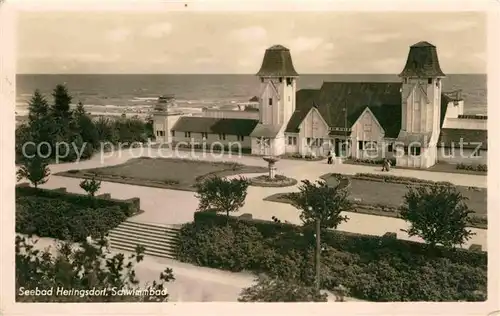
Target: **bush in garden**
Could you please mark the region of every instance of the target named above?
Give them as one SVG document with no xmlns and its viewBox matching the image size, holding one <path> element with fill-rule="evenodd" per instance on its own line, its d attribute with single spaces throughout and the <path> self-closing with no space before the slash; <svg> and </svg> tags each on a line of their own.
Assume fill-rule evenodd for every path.
<svg viewBox="0 0 500 316">
<path fill-rule="evenodd" d="M 34 289 L 39 288 L 45 289 L 61 287 L 72 290 L 83 291 L 94 288 L 98 290 L 107 289 L 107 295 L 64 295 L 58 296 L 56 292 L 52 295 L 21 295 L 16 289 L 16 302 L 23 302 L 167 302 L 169 296 L 165 284 L 175 279 L 171 268 L 167 268 L 160 274 L 159 279 L 150 284 L 139 286 L 139 281 L 136 277 L 134 266 L 143 260 L 143 249 L 137 246 L 136 253 L 127 258 L 121 253 L 110 256 L 105 254 L 106 242 L 100 241 L 98 245 L 91 245 L 85 242 L 76 246 L 67 242 L 57 245 L 57 250 L 55 254 L 47 250 L 41 251 L 35 249 L 36 240 L 32 241 L 17 235 L 15 248 L 16 288 Z M 153 290 L 153 295 L 113 295 L 112 288 L 138 291 Z"/>
<path fill-rule="evenodd" d="M 464 244 L 468 240 L 474 235 L 467 227 L 470 214 L 474 212 L 469 209 L 465 201 L 468 199 L 460 193 L 454 186 L 443 186 L 438 184 L 431 186 L 410 187 L 404 197 L 404 202 L 400 210 L 400 217 L 405 220 L 410 224 L 410 228 L 405 230 L 409 236 L 419 236 L 427 243 L 433 247 L 439 244 L 449 248 Z"/>
<path fill-rule="evenodd" d="M 327 302 L 327 293 L 319 293 L 312 287 L 308 287 L 300 284 L 279 279 L 275 279 L 264 276 L 262 276 L 257 279 L 255 284 L 248 288 L 243 289 L 238 300 L 240 302 Z"/>
</svg>

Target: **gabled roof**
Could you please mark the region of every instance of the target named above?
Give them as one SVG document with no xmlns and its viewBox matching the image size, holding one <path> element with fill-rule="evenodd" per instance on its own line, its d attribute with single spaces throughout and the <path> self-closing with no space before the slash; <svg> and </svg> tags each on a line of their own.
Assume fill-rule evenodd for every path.
<svg viewBox="0 0 500 316">
<path fill-rule="evenodd" d="M 296 95 L 296 109 L 288 123 L 285 132 L 292 133 L 298 133 L 300 125 L 312 107 L 316 106 L 318 110 L 330 127 L 335 128 L 345 128 L 345 113 L 343 109 L 347 104 L 347 127 L 351 128 L 352 126 L 367 107 L 370 109 L 382 127 L 385 131 L 385 137 L 392 138 L 397 138 L 401 129 L 402 101 L 400 89 L 402 88 L 402 83 L 398 82 L 377 82 L 373 83 L 353 82 L 346 83 L 336 82 L 325 82 L 320 89 L 303 89 L 298 91 Z M 450 98 L 443 94 L 441 104 L 441 126 L 442 126 Z"/>
<path fill-rule="evenodd" d="M 480 149 L 487 150 L 488 146 L 487 141 L 487 131 L 485 130 L 454 129 L 441 129 L 441 133 L 438 142 L 438 146 L 443 147 L 452 147 L 458 150 L 460 149 L 460 142 L 462 141 L 464 149 L 475 149 L 479 145 L 476 143 L 481 143 Z M 477 144 L 470 144 L 475 143 Z"/>
<path fill-rule="evenodd" d="M 226 118 L 196 117 L 181 117 L 172 128 L 172 131 L 201 133 L 222 134 L 245 136 L 249 136 L 258 123 L 258 120 L 248 119 Z"/>
</svg>

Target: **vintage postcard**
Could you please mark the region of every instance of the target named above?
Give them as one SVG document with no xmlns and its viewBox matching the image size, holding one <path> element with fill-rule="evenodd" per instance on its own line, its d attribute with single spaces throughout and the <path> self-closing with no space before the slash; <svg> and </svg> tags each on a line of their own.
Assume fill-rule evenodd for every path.
<svg viewBox="0 0 500 316">
<path fill-rule="evenodd" d="M 54 2 L 4 1 L 1 5 L 2 215 L 2 313 L 50 314 L 97 311 L 101 313 L 189 313 L 321 313 L 494 315 L 498 307 L 498 219 L 498 167 L 494 166 L 498 97 L 497 34 L 499 3 L 478 2 L 430 3 L 369 1 L 267 2 L 150 2 L 140 3 Z M 62 303 L 109 303 L 113 305 L 79 304 L 77 308 Z M 213 302 L 209 305 L 174 304 L 180 303 Z M 312 306 L 287 303 L 318 302 Z M 247 302 L 283 304 L 241 304 Z"/>
</svg>

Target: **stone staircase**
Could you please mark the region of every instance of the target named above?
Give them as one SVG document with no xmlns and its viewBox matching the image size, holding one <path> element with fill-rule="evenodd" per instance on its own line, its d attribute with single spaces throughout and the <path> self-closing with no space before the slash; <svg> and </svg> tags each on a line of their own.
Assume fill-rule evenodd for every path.
<svg viewBox="0 0 500 316">
<path fill-rule="evenodd" d="M 108 240 L 110 248 L 113 249 L 129 251 L 134 252 L 138 244 L 145 247 L 145 254 L 159 257 L 176 259 L 175 253 L 178 241 L 179 227 L 170 225 L 152 224 L 129 221 L 125 221 L 117 227 L 109 232 Z"/>
</svg>

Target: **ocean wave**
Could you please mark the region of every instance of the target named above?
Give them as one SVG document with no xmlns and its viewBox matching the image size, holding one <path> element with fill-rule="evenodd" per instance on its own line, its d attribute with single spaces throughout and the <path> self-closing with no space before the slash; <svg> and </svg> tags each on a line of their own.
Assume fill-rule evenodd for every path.
<svg viewBox="0 0 500 316">
<path fill-rule="evenodd" d="M 134 97 L 133 100 L 142 101 L 157 101 L 158 99 L 158 97 Z"/>
</svg>

